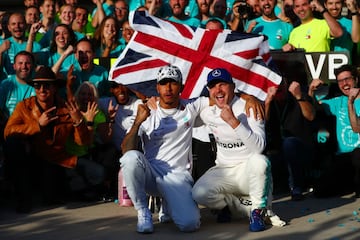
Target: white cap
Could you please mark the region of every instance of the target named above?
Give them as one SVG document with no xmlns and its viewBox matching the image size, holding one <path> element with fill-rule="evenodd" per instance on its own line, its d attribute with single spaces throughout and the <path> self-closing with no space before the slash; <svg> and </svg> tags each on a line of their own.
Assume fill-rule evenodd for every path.
<svg viewBox="0 0 360 240">
<path fill-rule="evenodd" d="M 162 67 L 159 71 L 157 75 L 157 81 L 158 83 L 163 80 L 167 79 L 168 80 L 172 80 L 182 84 L 182 74 L 179 68 L 175 66 L 171 65 L 167 65 L 169 66 Z"/>
</svg>

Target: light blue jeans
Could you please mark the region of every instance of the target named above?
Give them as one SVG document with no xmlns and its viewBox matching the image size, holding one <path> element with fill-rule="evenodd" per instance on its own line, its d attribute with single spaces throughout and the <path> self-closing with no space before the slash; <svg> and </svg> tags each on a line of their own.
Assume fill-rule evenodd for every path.
<svg viewBox="0 0 360 240">
<path fill-rule="evenodd" d="M 162 197 L 162 201 L 166 202 L 168 213 L 174 222 L 181 231 L 188 232 L 194 231 L 198 229 L 200 225 L 200 212 L 196 203 L 192 198 L 191 194 L 193 182 L 191 175 L 188 170 L 174 170 L 169 167 L 166 162 L 158 161 L 151 164 L 140 151 L 132 150 L 125 153 L 120 159 L 121 167 L 127 191 L 133 203 L 136 210 L 148 207 L 147 194 Z"/>
</svg>

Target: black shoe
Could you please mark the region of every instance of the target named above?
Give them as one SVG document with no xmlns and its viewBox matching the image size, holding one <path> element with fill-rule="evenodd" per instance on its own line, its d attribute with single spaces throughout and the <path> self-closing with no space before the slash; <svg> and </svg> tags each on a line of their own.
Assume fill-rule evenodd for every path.
<svg viewBox="0 0 360 240">
<path fill-rule="evenodd" d="M 226 207 L 225 207 L 218 213 L 217 218 L 217 222 L 220 223 L 227 223 L 231 222 L 232 218 L 231 213 L 227 205 Z"/>
<path fill-rule="evenodd" d="M 304 199 L 304 197 L 301 190 L 298 188 L 294 188 L 291 192 L 291 197 L 292 201 L 300 201 Z"/>
</svg>

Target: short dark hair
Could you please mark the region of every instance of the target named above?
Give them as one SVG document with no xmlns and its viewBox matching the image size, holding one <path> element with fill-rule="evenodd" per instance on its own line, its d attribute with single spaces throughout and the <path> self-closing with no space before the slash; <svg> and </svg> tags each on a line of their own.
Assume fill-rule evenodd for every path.
<svg viewBox="0 0 360 240">
<path fill-rule="evenodd" d="M 84 42 L 88 42 L 90 45 L 93 52 L 95 53 L 96 49 L 94 45 L 94 42 L 91 40 L 85 37 L 82 38 L 76 42 L 75 47 L 75 52 L 77 51 L 77 47 L 79 43 Z"/>
<path fill-rule="evenodd" d="M 27 51 L 24 50 L 19 52 L 15 55 L 14 60 L 14 64 L 18 56 L 23 55 L 30 57 L 31 61 L 34 66 L 35 62 L 35 58 L 33 54 Z"/>
<path fill-rule="evenodd" d="M 358 76 L 358 72 L 356 67 L 352 65 L 348 64 L 344 64 L 346 65 L 343 65 L 336 69 L 334 71 L 336 77 L 336 79 L 338 75 L 343 72 L 348 71 L 349 71 L 354 78 L 357 78 Z"/>
</svg>

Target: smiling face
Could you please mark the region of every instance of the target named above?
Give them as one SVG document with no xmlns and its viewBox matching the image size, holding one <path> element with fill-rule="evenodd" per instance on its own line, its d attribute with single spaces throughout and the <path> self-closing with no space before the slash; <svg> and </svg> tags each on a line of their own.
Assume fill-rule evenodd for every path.
<svg viewBox="0 0 360 240">
<path fill-rule="evenodd" d="M 59 18 L 61 22 L 61 23 L 65 24 L 70 25 L 75 18 L 75 13 L 74 8 L 70 5 L 63 5 L 60 9 L 60 13 Z"/>
<path fill-rule="evenodd" d="M 40 19 L 40 14 L 38 8 L 34 7 L 29 7 L 31 8 L 27 8 L 25 12 L 25 16 L 26 24 L 32 24 L 39 21 Z"/>
<path fill-rule="evenodd" d="M 32 59 L 29 55 L 25 54 L 20 54 L 15 57 L 15 58 L 13 66 L 17 79 L 18 79 L 24 82 L 28 81 L 30 79 L 34 65 Z"/>
<path fill-rule="evenodd" d="M 36 98 L 40 105 L 45 106 L 51 106 L 53 105 L 57 89 L 57 87 L 55 83 L 53 82 L 39 81 L 34 83 L 33 82 L 34 89 L 35 87 Z"/>
<path fill-rule="evenodd" d="M 212 2 L 212 0 L 197 0 L 197 4 L 199 9 L 199 11 L 201 14 L 205 14 L 207 15 L 209 14 L 210 6 Z"/>
<path fill-rule="evenodd" d="M 129 42 L 131 38 L 134 33 L 134 31 L 130 26 L 128 21 L 125 21 L 122 26 L 122 35 L 126 43 L 128 43 Z"/>
<path fill-rule="evenodd" d="M 311 21 L 313 17 L 312 12 L 312 8 L 309 2 L 309 0 L 294 0 L 293 10 L 296 15 L 298 16 L 302 23 L 305 23 Z"/>
<path fill-rule="evenodd" d="M 64 50 L 68 47 L 70 38 L 70 34 L 68 30 L 65 26 L 57 26 L 54 31 L 55 37 L 55 41 L 58 49 Z"/>
<path fill-rule="evenodd" d="M 121 84 L 118 84 L 114 82 L 111 83 L 110 91 L 115 98 L 118 104 L 123 105 L 125 105 L 129 100 L 129 91 L 127 87 Z"/>
<path fill-rule="evenodd" d="M 53 19 L 55 16 L 55 1 L 51 0 L 45 0 L 41 6 L 40 7 L 40 12 L 42 13 L 42 17 L 44 18 Z"/>
<path fill-rule="evenodd" d="M 172 11 L 173 16 L 178 17 L 182 17 L 184 13 L 185 9 L 188 4 L 188 0 L 169 0 L 169 4 Z"/>
<path fill-rule="evenodd" d="M 8 29 L 11 34 L 12 37 L 18 40 L 20 40 L 24 37 L 25 29 L 25 20 L 24 16 L 21 15 L 16 13 L 11 15 L 8 22 Z"/>
<path fill-rule="evenodd" d="M 343 4 L 342 0 L 326 0 L 324 4 L 329 13 L 332 17 L 337 18 L 341 17 L 342 8 Z"/>
<path fill-rule="evenodd" d="M 276 0 L 259 0 L 259 6 L 263 15 L 267 17 L 272 17 L 274 14 L 274 9 L 276 4 Z"/>
<path fill-rule="evenodd" d="M 116 23 L 115 19 L 111 18 L 109 18 L 105 20 L 102 32 L 103 37 L 108 38 L 106 37 L 113 36 L 117 31 L 116 27 Z M 117 34 L 114 35 L 117 36 Z"/>
<path fill-rule="evenodd" d="M 235 88 L 234 84 L 233 84 L 220 81 L 208 85 L 210 99 L 220 108 L 222 108 L 230 103 L 234 97 L 234 88 Z"/>
<path fill-rule="evenodd" d="M 357 78 L 356 78 L 352 75 L 350 71 L 344 71 L 340 73 L 336 76 L 336 77 L 339 88 L 344 95 L 348 96 L 349 94 L 350 89 L 356 87 L 357 85 Z"/>
<path fill-rule="evenodd" d="M 79 7 L 78 6 L 75 10 L 75 18 L 72 25 L 73 26 L 73 30 L 80 31 L 82 31 L 86 25 L 87 24 L 88 14 L 87 10 L 83 8 Z"/>
</svg>

